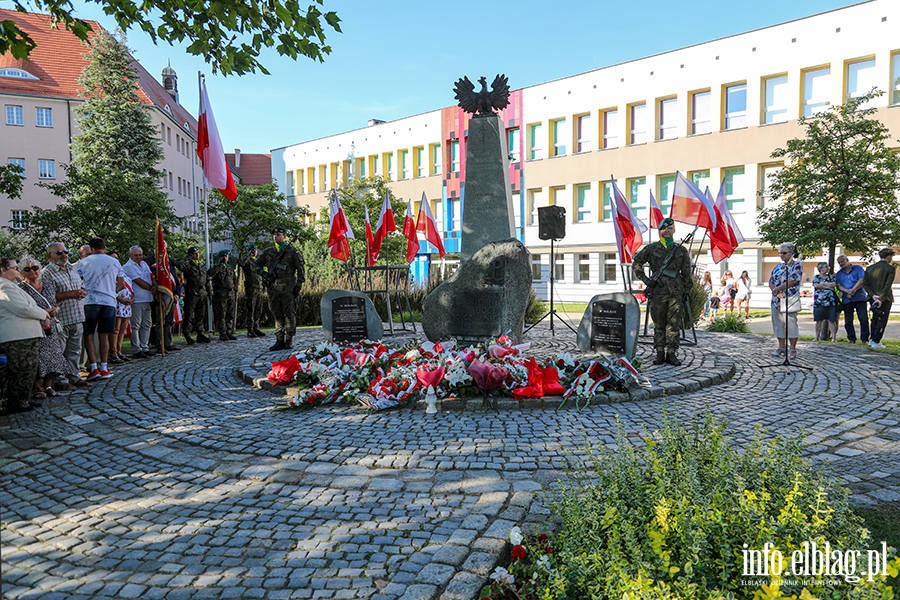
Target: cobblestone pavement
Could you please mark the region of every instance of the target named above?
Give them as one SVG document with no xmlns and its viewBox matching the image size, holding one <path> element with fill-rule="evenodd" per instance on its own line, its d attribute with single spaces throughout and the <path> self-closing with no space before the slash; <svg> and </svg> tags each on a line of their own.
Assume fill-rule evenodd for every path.
<svg viewBox="0 0 900 600">
<path fill-rule="evenodd" d="M 848 482 L 858 503 L 900 500 L 900 411 L 895 390 L 900 389 L 900 371 L 895 357 L 801 341 L 799 362 L 814 370 L 759 369 L 774 362 L 771 339 L 752 335 L 700 334 L 700 346 L 684 349 L 685 364 L 682 368 L 646 366 L 645 373 L 655 385 L 678 384 L 655 396 L 616 396 L 585 409 L 457 410 L 426 416 L 422 410 L 399 409 L 370 414 L 355 406 L 331 406 L 300 412 L 279 410 L 285 396 L 246 385 L 235 368 L 282 357 L 264 352 L 272 337 L 211 344 L 117 369 L 114 378 L 28 414 L 0 418 L 0 505 L 2 509 L 2 581 L 4 598 L 167 598 L 262 598 L 473 599 L 504 551 L 507 532 L 515 523 L 544 522 L 549 514 L 542 494 L 563 472 L 566 453 L 582 456 L 586 442 L 613 445 L 618 419 L 628 436 L 637 439 L 660 422 L 663 407 L 682 418 L 708 411 L 727 418 L 734 440 L 746 444 L 759 425 L 781 435 L 802 430 L 812 461 L 828 460 L 835 473 Z M 555 337 L 538 328 L 529 336 L 537 351 L 574 350 L 574 336 L 559 328 Z M 295 342 L 312 345 L 320 339 L 320 330 L 305 330 Z"/>
</svg>

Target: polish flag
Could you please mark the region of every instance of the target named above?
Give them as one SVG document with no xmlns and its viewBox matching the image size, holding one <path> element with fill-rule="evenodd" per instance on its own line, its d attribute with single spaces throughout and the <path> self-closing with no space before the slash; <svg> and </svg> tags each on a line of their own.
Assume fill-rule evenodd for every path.
<svg viewBox="0 0 900 600">
<path fill-rule="evenodd" d="M 347 239 L 354 238 L 353 233 L 347 222 L 339 199 L 334 189 L 329 202 L 330 208 L 330 216 L 331 224 L 328 245 L 331 256 L 338 259 L 346 262 L 349 258 L 349 245 Z"/>
<path fill-rule="evenodd" d="M 716 229 L 717 221 L 713 202 L 694 184 L 683 176 L 680 172 L 677 172 L 670 216 L 676 221 L 705 227 L 710 233 Z"/>
<path fill-rule="evenodd" d="M 156 276 L 159 295 L 163 301 L 167 311 L 174 298 L 174 280 L 169 268 L 169 262 L 167 252 L 167 245 L 164 239 L 164 235 L 162 227 L 157 218 L 156 223 L 156 246 L 155 250 L 156 268 Z"/>
<path fill-rule="evenodd" d="M 419 244 L 411 200 L 409 200 L 405 215 L 402 232 L 404 236 L 408 238 L 407 256 L 406 257 L 408 263 L 412 262 L 419 249 Z"/>
<path fill-rule="evenodd" d="M 618 188 L 613 178 L 612 180 L 614 196 L 611 207 L 617 243 L 622 263 L 631 264 L 634 253 L 643 245 L 642 234 L 649 229 L 636 217 L 631 210 L 630 204 Z"/>
<path fill-rule="evenodd" d="M 201 161 L 207 186 L 217 188 L 229 200 L 234 201 L 237 196 L 237 190 L 229 167 L 226 162 L 223 147 L 212 110 L 209 101 L 205 84 L 205 79 L 201 78 L 200 83 L 200 107 L 198 119 L 197 142 L 197 154 Z"/>
<path fill-rule="evenodd" d="M 368 267 L 374 266 L 377 259 L 377 252 L 375 248 L 375 243 L 370 221 L 369 213 L 367 205 L 365 205 L 365 222 L 366 256 L 367 260 L 366 263 Z"/>
<path fill-rule="evenodd" d="M 419 213 L 417 218 L 416 229 L 424 231 L 426 240 L 438 249 L 440 259 L 445 255 L 445 251 L 442 242 L 440 233 L 437 231 L 436 224 L 429 202 L 425 193 L 423 192 Z"/>
<path fill-rule="evenodd" d="M 711 254 L 716 265 L 726 258 L 731 256 L 738 245 L 745 240 L 727 206 L 725 194 L 725 183 L 724 178 L 714 205 L 718 220 L 718 227 L 710 233 L 711 247 Z M 711 195 L 707 188 L 707 197 L 712 200 Z"/>
<path fill-rule="evenodd" d="M 660 224 L 663 220 L 663 216 L 660 207 L 657 202 L 653 195 L 652 190 L 650 193 L 650 226 L 654 229 L 658 229 Z"/>
<path fill-rule="evenodd" d="M 383 242 L 389 233 L 397 230 L 389 194 L 386 190 L 382 205 L 381 212 L 379 217 L 374 235 L 374 246 L 373 260 L 377 260 Z"/>
</svg>

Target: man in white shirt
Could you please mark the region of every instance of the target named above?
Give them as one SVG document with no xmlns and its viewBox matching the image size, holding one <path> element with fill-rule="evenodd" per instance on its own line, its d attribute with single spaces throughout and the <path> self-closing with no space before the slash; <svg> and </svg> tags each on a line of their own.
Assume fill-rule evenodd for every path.
<svg viewBox="0 0 900 600">
<path fill-rule="evenodd" d="M 107 366 L 107 360 L 109 348 L 109 334 L 115 330 L 116 295 L 124 286 L 123 270 L 118 261 L 107 255 L 105 242 L 102 238 L 96 237 L 90 240 L 89 244 L 92 254 L 78 261 L 77 270 L 88 293 L 84 303 L 85 320 L 83 329 L 86 348 L 90 362 L 88 380 L 112 378 Z M 100 361 L 98 369 L 94 338 L 95 329 L 100 335 L 99 339 Z"/>
<path fill-rule="evenodd" d="M 132 304 L 131 331 L 133 358 L 148 358 L 152 356 L 149 350 L 149 339 L 152 323 L 151 303 L 156 289 L 155 281 L 149 266 L 143 260 L 143 250 L 138 246 L 132 246 L 129 250 L 129 260 L 124 267 L 124 273 L 132 280 L 133 286 L 134 303 Z"/>
</svg>

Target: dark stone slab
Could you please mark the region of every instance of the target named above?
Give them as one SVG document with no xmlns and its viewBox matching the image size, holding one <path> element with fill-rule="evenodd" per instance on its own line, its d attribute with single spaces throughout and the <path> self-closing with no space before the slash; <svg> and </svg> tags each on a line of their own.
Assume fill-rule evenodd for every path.
<svg viewBox="0 0 900 600">
<path fill-rule="evenodd" d="M 630 359 L 635 356 L 640 319 L 640 306 L 632 294 L 624 292 L 598 295 L 592 298 L 587 307 L 579 324 L 576 341 L 579 350 L 586 352 L 598 352 L 614 356 L 624 356 Z"/>
<path fill-rule="evenodd" d="M 323 294 L 320 306 L 323 331 L 327 340 L 337 342 L 343 341 L 352 342 L 364 339 L 379 340 L 383 338 L 383 325 L 374 305 L 365 293 L 349 290 L 338 290 L 332 289 Z"/>
</svg>

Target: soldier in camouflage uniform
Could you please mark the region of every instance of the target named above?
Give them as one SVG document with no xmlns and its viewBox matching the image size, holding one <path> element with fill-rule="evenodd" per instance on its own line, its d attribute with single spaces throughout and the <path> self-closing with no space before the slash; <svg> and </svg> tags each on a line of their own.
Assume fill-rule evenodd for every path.
<svg viewBox="0 0 900 600">
<path fill-rule="evenodd" d="M 275 319 L 276 343 L 269 350 L 274 351 L 291 348 L 296 326 L 297 294 L 305 280 L 305 265 L 301 252 L 286 242 L 286 230 L 279 226 L 272 230 L 275 245 L 266 249 L 257 260 L 257 270 L 267 287 L 270 309 Z"/>
<path fill-rule="evenodd" d="M 654 346 L 658 355 L 652 364 L 661 364 L 665 362 L 675 366 L 682 365 L 677 357 L 685 300 L 692 287 L 691 260 L 687 249 L 674 241 L 675 224 L 673 219 L 667 218 L 660 223 L 659 230 L 661 240 L 650 244 L 639 251 L 633 258 L 633 275 L 646 284 L 649 280 L 644 271 L 644 264 L 649 264 L 654 276 L 662 269 L 652 291 L 648 285 L 649 312 L 654 325 Z"/>
<path fill-rule="evenodd" d="M 248 249 L 248 255 L 242 259 L 239 264 L 244 276 L 244 283 L 247 337 L 262 337 L 266 334 L 259 329 L 259 323 L 264 295 L 262 280 L 256 268 L 258 251 L 255 244 L 249 244 Z"/>
<path fill-rule="evenodd" d="M 206 329 L 206 317 L 207 297 L 210 287 L 206 270 L 199 262 L 199 250 L 196 246 L 188 249 L 187 257 L 177 262 L 176 267 L 184 276 L 184 306 L 183 329 L 184 336 L 189 346 L 195 343 L 190 335 L 195 329 L 197 332 L 197 342 L 207 343 L 211 340 L 205 335 Z"/>
<path fill-rule="evenodd" d="M 213 290 L 212 300 L 214 320 L 216 328 L 220 341 L 228 341 L 238 339 L 234 335 L 234 314 L 235 272 L 233 267 L 228 264 L 229 256 L 228 249 L 217 252 L 216 263 L 207 273 L 212 284 Z"/>
</svg>

